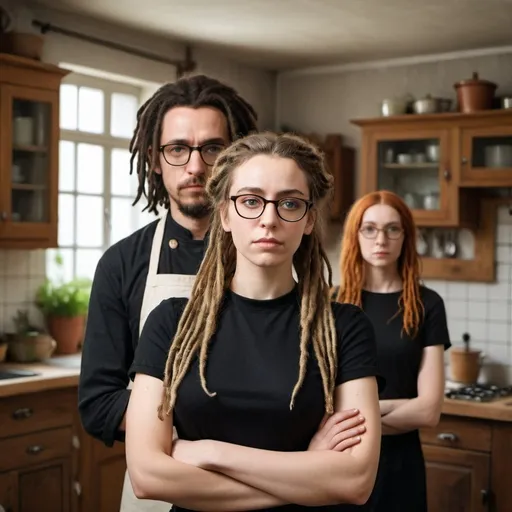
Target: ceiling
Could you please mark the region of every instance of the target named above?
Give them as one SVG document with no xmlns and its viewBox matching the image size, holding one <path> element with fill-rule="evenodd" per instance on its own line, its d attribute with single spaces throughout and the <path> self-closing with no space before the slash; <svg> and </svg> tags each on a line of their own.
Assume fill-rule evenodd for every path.
<svg viewBox="0 0 512 512">
<path fill-rule="evenodd" d="M 37 0 L 37 3 L 52 8 L 84 15 L 169 37 L 225 51 L 230 57 L 270 69 L 286 69 L 318 65 L 354 63 L 375 60 L 512 45 L 512 0 L 143 0 Z"/>
</svg>

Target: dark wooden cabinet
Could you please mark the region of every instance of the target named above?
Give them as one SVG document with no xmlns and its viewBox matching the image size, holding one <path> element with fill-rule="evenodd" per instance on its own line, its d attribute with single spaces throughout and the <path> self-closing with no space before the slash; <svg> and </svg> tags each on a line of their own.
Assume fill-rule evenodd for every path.
<svg viewBox="0 0 512 512">
<path fill-rule="evenodd" d="M 420 431 L 427 470 L 428 512 L 501 512 L 512 510 L 512 493 L 509 481 L 512 468 L 512 423 L 443 415 L 437 427 Z"/>
<path fill-rule="evenodd" d="M 8 512 L 119 512 L 122 489 L 126 467 L 125 460 L 124 444 L 118 442 L 113 448 L 108 448 L 85 433 L 80 424 L 77 411 L 77 388 L 68 389 L 47 391 L 3 398 L 0 403 L 0 506 Z"/>
</svg>

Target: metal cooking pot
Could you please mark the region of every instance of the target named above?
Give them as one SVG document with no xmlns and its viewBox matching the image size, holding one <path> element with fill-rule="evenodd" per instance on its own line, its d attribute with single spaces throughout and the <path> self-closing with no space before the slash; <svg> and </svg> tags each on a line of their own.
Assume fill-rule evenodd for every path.
<svg viewBox="0 0 512 512">
<path fill-rule="evenodd" d="M 429 94 L 425 98 L 417 100 L 413 103 L 413 111 L 417 114 L 426 114 L 435 113 L 440 110 L 439 106 L 439 102 L 437 98 L 432 98 Z"/>
</svg>

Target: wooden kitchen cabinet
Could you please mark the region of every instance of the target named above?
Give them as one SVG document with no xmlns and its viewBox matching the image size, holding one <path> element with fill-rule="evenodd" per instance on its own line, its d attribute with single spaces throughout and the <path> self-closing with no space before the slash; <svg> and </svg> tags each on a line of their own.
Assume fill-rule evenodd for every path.
<svg viewBox="0 0 512 512">
<path fill-rule="evenodd" d="M 87 512 L 91 511 L 106 512 L 118 512 L 126 467 L 124 444 L 118 442 L 113 448 L 108 448 L 85 433 L 80 423 L 77 408 L 77 387 L 24 394 L 0 399 L 0 505 L 8 512 Z"/>
<path fill-rule="evenodd" d="M 392 190 L 401 196 L 411 208 L 417 225 L 428 227 L 453 227 L 476 226 L 478 222 L 477 210 L 474 206 L 479 193 L 475 188 L 505 187 L 512 186 L 512 165 L 496 166 L 512 149 L 512 110 L 498 110 L 467 114 L 456 113 L 421 115 L 409 115 L 351 121 L 362 128 L 362 144 L 360 162 L 359 196 L 380 189 Z M 499 157 L 494 156 L 497 150 Z"/>
<path fill-rule="evenodd" d="M 512 455 L 512 423 L 443 415 L 439 424 L 435 428 L 422 430 L 420 434 L 427 468 L 428 512 L 499 512 L 512 509 L 512 494 L 510 490 L 510 463 Z"/>
<path fill-rule="evenodd" d="M 61 80 L 68 72 L 55 66 L 34 60 L 0 53 L 0 248 L 25 248 L 29 249 L 57 247 L 59 119 L 59 91 Z"/>
</svg>

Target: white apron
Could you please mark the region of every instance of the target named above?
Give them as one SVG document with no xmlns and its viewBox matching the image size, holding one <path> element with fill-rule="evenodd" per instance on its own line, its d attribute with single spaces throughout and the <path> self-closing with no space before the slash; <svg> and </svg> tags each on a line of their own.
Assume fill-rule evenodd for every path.
<svg viewBox="0 0 512 512">
<path fill-rule="evenodd" d="M 164 300 L 173 297 L 190 297 L 193 284 L 195 279 L 195 275 L 162 274 L 158 274 L 159 257 L 162 245 L 167 211 L 158 222 L 152 244 L 149 267 L 140 316 L 139 336 L 149 313 Z M 135 497 L 129 476 L 126 471 L 122 496 L 120 512 L 168 512 L 172 505 L 164 502 L 149 500 L 140 500 Z M 170 240 L 170 248 L 175 249 L 179 246 L 175 240 Z M 132 386 L 130 380 L 129 388 Z"/>
</svg>

